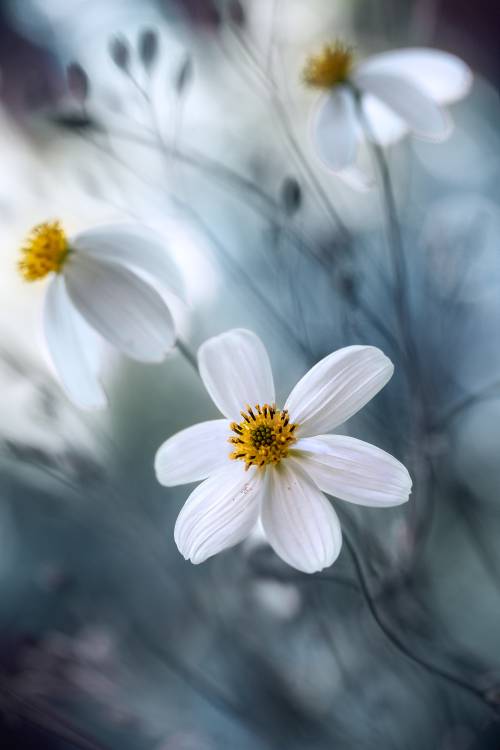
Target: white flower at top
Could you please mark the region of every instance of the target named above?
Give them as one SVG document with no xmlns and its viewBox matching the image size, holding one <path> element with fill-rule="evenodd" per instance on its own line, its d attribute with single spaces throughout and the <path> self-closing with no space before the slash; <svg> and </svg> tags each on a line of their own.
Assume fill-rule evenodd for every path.
<svg viewBox="0 0 500 750">
<path fill-rule="evenodd" d="M 160 484 L 171 486 L 204 480 L 191 494 L 180 513 L 175 526 L 175 540 L 182 555 L 196 564 L 242 541 L 253 529 L 259 517 L 268 541 L 278 555 L 291 566 L 308 573 L 319 571 L 335 562 L 341 548 L 341 529 L 334 509 L 323 493 L 357 504 L 380 507 L 397 505 L 408 501 L 412 483 L 406 467 L 382 450 L 358 439 L 327 433 L 346 421 L 376 395 L 392 376 L 393 364 L 379 349 L 371 346 L 350 346 L 334 352 L 316 364 L 295 386 L 282 409 L 275 406 L 275 389 L 268 355 L 260 339 L 250 331 L 236 329 L 210 339 L 201 346 L 198 355 L 200 374 L 209 394 L 224 418 L 203 422 L 177 433 L 160 447 L 155 457 L 155 471 Z"/>
<path fill-rule="evenodd" d="M 358 97 L 372 137 L 381 145 L 386 145 L 396 140 L 409 131 L 420 137 L 436 141 L 444 140 L 451 131 L 451 119 L 443 106 L 463 98 L 470 88 L 473 76 L 469 67 L 455 55 L 427 48 L 414 48 L 400 49 L 375 55 L 358 62 L 352 48 L 338 42 L 325 46 L 320 53 L 309 58 L 303 72 L 304 84 L 323 90 L 313 122 L 313 139 L 319 156 L 328 167 L 335 171 L 346 169 L 355 162 L 358 146 L 363 134 L 357 109 Z"/>
<path fill-rule="evenodd" d="M 106 405 L 107 399 L 99 378 L 101 337 L 130 358 L 145 362 L 159 362 L 175 344 L 174 322 L 168 307 L 162 297 L 143 276 L 151 277 L 173 291 L 180 289 L 176 272 L 158 238 L 144 229 L 126 225 L 112 225 L 91 229 L 68 239 L 59 222 L 55 221 L 36 225 L 22 249 L 19 269 L 24 279 L 31 282 L 52 275 L 45 297 L 44 327 L 49 352 L 56 371 L 69 398 L 79 407 L 85 409 L 99 409 Z"/>
</svg>

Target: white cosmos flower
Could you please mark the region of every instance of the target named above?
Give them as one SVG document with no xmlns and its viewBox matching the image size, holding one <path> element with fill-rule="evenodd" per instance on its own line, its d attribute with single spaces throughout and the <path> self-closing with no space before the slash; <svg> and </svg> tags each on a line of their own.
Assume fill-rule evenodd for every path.
<svg viewBox="0 0 500 750">
<path fill-rule="evenodd" d="M 424 48 L 400 49 L 375 55 L 357 63 L 352 49 L 338 42 L 324 47 L 321 53 L 309 58 L 303 72 L 303 78 L 306 85 L 324 90 L 313 120 L 313 140 L 320 158 L 332 170 L 341 171 L 350 167 L 355 161 L 359 143 L 363 135 L 356 101 L 358 96 L 372 137 L 381 145 L 386 145 L 398 139 L 409 131 L 420 137 L 436 141 L 444 140 L 451 131 L 451 119 L 443 106 L 463 98 L 470 88 L 473 76 L 468 66 L 456 56 L 441 51 Z"/>
<path fill-rule="evenodd" d="M 326 433 L 344 422 L 365 405 L 390 380 L 394 366 L 379 349 L 369 346 L 350 346 L 334 352 L 315 365 L 295 386 L 282 409 L 275 407 L 275 389 L 268 355 L 260 339 L 250 331 L 236 329 L 210 339 L 201 346 L 198 355 L 200 374 L 208 392 L 224 418 L 209 421 L 187 428 L 166 441 L 156 453 L 155 468 L 159 483 L 169 486 L 203 480 L 192 492 L 177 519 L 174 537 L 180 552 L 195 564 L 242 541 L 251 532 L 260 516 L 267 540 L 284 561 L 301 571 L 312 573 L 332 564 L 340 553 L 342 536 L 338 518 L 324 492 L 347 501 L 367 506 L 386 507 L 407 502 L 411 488 L 411 480 L 405 466 L 384 451 L 357 439 Z"/>
<path fill-rule="evenodd" d="M 179 291 L 177 273 L 158 238 L 145 230 L 127 225 L 112 225 L 95 228 L 68 238 L 57 221 L 36 226 L 22 249 L 22 258 L 19 264 L 21 274 L 28 281 L 35 281 L 51 274 L 51 279 L 46 292 L 44 316 L 45 336 L 52 361 L 67 395 L 79 407 L 85 409 L 103 408 L 108 400 L 99 379 L 101 337 L 130 358 L 145 362 L 159 362 L 175 344 L 174 322 L 168 307 L 162 297 L 142 275 L 145 274 L 175 292 Z"/>
</svg>

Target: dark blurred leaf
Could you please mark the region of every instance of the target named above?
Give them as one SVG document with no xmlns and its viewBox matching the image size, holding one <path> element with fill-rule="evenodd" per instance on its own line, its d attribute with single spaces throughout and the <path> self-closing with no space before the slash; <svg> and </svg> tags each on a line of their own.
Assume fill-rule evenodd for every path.
<svg viewBox="0 0 500 750">
<path fill-rule="evenodd" d="M 122 37 L 114 37 L 110 43 L 109 50 L 111 58 L 117 67 L 124 71 L 128 71 L 130 60 L 130 50 L 127 41 Z"/>
<path fill-rule="evenodd" d="M 301 188 L 297 180 L 292 177 L 287 177 L 283 182 L 281 190 L 281 201 L 285 212 L 289 215 L 293 215 L 300 209 L 302 202 L 302 193 Z"/>
<path fill-rule="evenodd" d="M 68 88 L 70 92 L 78 101 L 83 102 L 87 99 L 89 91 L 89 79 L 84 69 L 77 63 L 73 63 L 68 66 L 66 71 Z"/>
<path fill-rule="evenodd" d="M 193 65 L 192 60 L 190 55 L 188 54 L 180 66 L 176 76 L 175 83 L 175 87 L 178 94 L 180 95 L 184 92 L 186 88 L 190 83 L 192 79 L 193 73 Z"/>
<path fill-rule="evenodd" d="M 340 292 L 349 303 L 355 305 L 357 302 L 357 296 L 358 286 L 356 278 L 353 274 L 348 272 L 345 272 L 340 276 L 339 283 Z"/>
<path fill-rule="evenodd" d="M 241 27 L 245 25 L 246 17 L 245 12 L 240 0 L 230 0 L 227 10 L 229 19 L 232 23 Z"/>
<path fill-rule="evenodd" d="M 157 32 L 151 29 L 146 29 L 140 33 L 138 46 L 140 59 L 147 70 L 150 70 L 158 57 L 159 42 Z"/>
<path fill-rule="evenodd" d="M 52 467 L 57 465 L 57 457 L 38 447 L 20 443 L 6 438 L 4 441 L 4 446 L 11 456 L 16 459 L 30 464 L 43 466 Z"/>
<path fill-rule="evenodd" d="M 57 126 L 69 130 L 79 130 L 83 129 L 90 130 L 99 130 L 100 128 L 99 124 L 89 116 L 79 113 L 63 113 L 59 114 L 50 115 L 50 121 Z"/>
</svg>

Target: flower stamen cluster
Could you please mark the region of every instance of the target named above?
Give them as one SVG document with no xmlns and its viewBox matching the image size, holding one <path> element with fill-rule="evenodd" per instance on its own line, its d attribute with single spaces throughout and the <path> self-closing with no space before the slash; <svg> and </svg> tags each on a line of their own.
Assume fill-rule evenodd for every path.
<svg viewBox="0 0 500 750">
<path fill-rule="evenodd" d="M 34 227 L 21 251 L 22 257 L 18 265 L 19 271 L 25 280 L 31 282 L 41 279 L 51 272 L 60 273 L 70 249 L 66 235 L 58 221 L 42 223 Z"/>
<path fill-rule="evenodd" d="M 302 75 L 303 81 L 306 85 L 315 88 L 326 89 L 330 89 L 339 84 L 347 81 L 352 70 L 354 60 L 353 49 L 341 42 L 336 42 L 333 44 L 327 44 L 319 54 L 311 55 L 306 62 Z"/>
<path fill-rule="evenodd" d="M 289 448 L 296 442 L 295 432 L 298 424 L 290 423 L 288 410 L 277 410 L 275 405 L 265 404 L 261 407 L 258 403 L 255 407 L 246 406 L 246 411 L 242 411 L 241 415 L 243 419 L 241 423 L 231 422 L 231 430 L 236 434 L 228 439 L 235 448 L 230 455 L 231 459 L 244 461 L 247 469 L 252 465 L 262 467 L 268 464 L 277 464 L 288 455 Z"/>
</svg>

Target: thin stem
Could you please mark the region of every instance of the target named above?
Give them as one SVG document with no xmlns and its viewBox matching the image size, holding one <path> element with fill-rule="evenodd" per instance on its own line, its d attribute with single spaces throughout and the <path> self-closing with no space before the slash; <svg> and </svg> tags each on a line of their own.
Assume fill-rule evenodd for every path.
<svg viewBox="0 0 500 750">
<path fill-rule="evenodd" d="M 365 115 L 362 105 L 361 92 L 354 90 L 359 120 L 372 154 L 381 182 L 388 245 L 394 273 L 394 296 L 399 332 L 400 343 L 410 395 L 409 405 L 411 410 L 412 436 L 412 451 L 411 462 L 415 469 L 415 495 L 410 510 L 416 536 L 421 525 L 427 526 L 425 520 L 428 478 L 428 458 L 422 448 L 430 422 L 424 384 L 421 374 L 418 349 L 413 335 L 409 294 L 409 281 L 405 255 L 403 237 L 399 220 L 394 190 L 390 172 L 384 150 L 377 141 L 368 119 Z M 419 512 L 423 515 L 423 522 L 416 516 Z"/>
<path fill-rule="evenodd" d="M 190 365 L 198 376 L 199 373 L 198 366 L 196 356 L 189 347 L 182 339 L 178 338 L 176 342 L 176 347 L 180 353 Z"/>
<path fill-rule="evenodd" d="M 384 202 L 384 206 L 388 244 L 395 276 L 394 291 L 402 344 L 407 341 L 410 328 L 410 318 L 407 295 L 407 272 L 403 240 L 397 213 L 397 207 L 390 173 L 383 149 L 378 143 L 362 107 L 360 94 L 356 94 L 358 117 L 372 153 L 373 158 L 381 179 Z"/>
<path fill-rule="evenodd" d="M 451 673 L 446 670 L 434 664 L 427 659 L 414 653 L 399 636 L 395 634 L 384 621 L 372 596 L 360 561 L 353 544 L 344 530 L 343 535 L 344 542 L 351 556 L 363 596 L 374 621 L 385 636 L 400 653 L 429 672 L 445 680 L 454 684 L 473 695 L 481 701 L 490 705 L 485 694 L 482 690 L 461 677 Z"/>
</svg>

